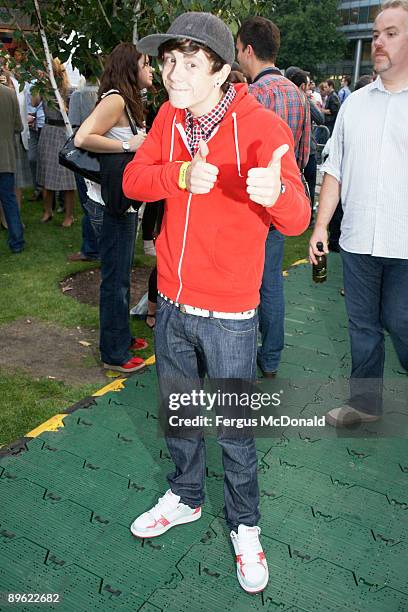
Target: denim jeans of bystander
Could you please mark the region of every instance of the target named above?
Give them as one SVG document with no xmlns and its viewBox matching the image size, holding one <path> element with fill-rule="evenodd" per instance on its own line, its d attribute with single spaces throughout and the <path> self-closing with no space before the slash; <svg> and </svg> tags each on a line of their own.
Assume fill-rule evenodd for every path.
<svg viewBox="0 0 408 612">
<path fill-rule="evenodd" d="M 258 350 L 258 363 L 264 372 L 276 372 L 279 366 L 281 354 L 284 346 L 284 321 L 285 311 L 283 278 L 282 271 L 284 251 L 284 235 L 274 228 L 270 228 L 265 245 L 265 261 L 260 294 L 259 321 L 262 343 Z"/>
<path fill-rule="evenodd" d="M 19 209 L 15 193 L 15 176 L 13 173 L 5 172 L 0 172 L 0 200 L 3 206 L 4 213 L 8 228 L 8 246 L 12 252 L 17 253 L 23 250 L 25 242 L 24 241 L 24 232 Z"/>
<path fill-rule="evenodd" d="M 80 174 L 75 174 L 75 179 L 80 203 L 83 213 L 81 224 L 82 224 L 82 242 L 80 252 L 89 259 L 99 259 L 99 252 L 98 241 L 89 216 L 87 209 L 85 205 L 88 198 L 86 184 L 84 179 Z"/>
<path fill-rule="evenodd" d="M 100 348 L 102 361 L 108 364 L 119 365 L 126 363 L 132 357 L 129 348 L 132 342 L 132 336 L 130 331 L 129 312 L 131 272 L 133 260 L 137 222 L 137 213 L 127 213 L 116 218 L 104 210 L 100 244 L 101 269 L 100 304 Z"/>
<path fill-rule="evenodd" d="M 100 250 L 100 241 L 101 237 L 103 220 L 104 212 L 105 207 L 101 204 L 89 198 L 84 201 L 84 208 L 87 212 L 88 217 L 95 237 L 96 243 L 96 248 L 99 253 Z"/>
<path fill-rule="evenodd" d="M 385 351 L 384 342 L 384 328 L 388 331 L 403 369 L 408 370 L 408 260 L 382 257 L 347 252 L 341 249 L 343 264 L 345 298 L 349 324 L 349 331 L 351 346 L 352 366 L 350 382 L 350 397 L 349 404 L 360 411 L 376 415 L 381 414 Z"/>
</svg>

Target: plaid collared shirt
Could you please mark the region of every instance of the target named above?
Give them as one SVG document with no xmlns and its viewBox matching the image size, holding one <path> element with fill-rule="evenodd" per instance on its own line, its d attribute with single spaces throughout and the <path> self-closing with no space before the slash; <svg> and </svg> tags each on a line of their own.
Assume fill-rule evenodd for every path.
<svg viewBox="0 0 408 612">
<path fill-rule="evenodd" d="M 300 90 L 290 81 L 281 75 L 279 70 L 275 68 L 270 68 L 264 75 L 262 71 L 255 80 L 255 82 L 249 86 L 249 92 L 256 97 L 259 102 L 267 108 L 272 110 L 282 118 L 289 126 L 293 134 L 295 155 L 299 168 L 303 169 L 307 163 L 310 151 L 311 124 L 309 107 Z"/>
<path fill-rule="evenodd" d="M 229 88 L 218 104 L 208 113 L 199 117 L 195 117 L 187 108 L 185 111 L 185 129 L 189 146 L 192 156 L 196 154 L 199 142 L 201 139 L 206 142 L 211 135 L 216 126 L 221 122 L 236 95 L 235 89 L 231 83 Z"/>
</svg>

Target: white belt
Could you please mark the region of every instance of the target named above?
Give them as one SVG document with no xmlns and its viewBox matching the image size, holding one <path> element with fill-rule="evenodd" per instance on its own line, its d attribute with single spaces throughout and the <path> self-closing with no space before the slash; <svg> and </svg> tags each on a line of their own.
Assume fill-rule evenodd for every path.
<svg viewBox="0 0 408 612">
<path fill-rule="evenodd" d="M 212 311 L 184 304 L 180 304 L 172 300 L 160 292 L 158 293 L 163 299 L 176 307 L 181 313 L 204 317 L 205 318 L 211 318 L 228 319 L 243 320 L 252 318 L 256 314 L 256 309 L 252 309 L 247 311 L 241 312 L 224 312 Z"/>
</svg>

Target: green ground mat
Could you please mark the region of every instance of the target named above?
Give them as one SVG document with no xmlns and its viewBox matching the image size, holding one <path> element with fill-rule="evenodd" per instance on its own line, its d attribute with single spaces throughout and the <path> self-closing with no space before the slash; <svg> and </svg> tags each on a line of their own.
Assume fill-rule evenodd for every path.
<svg viewBox="0 0 408 612">
<path fill-rule="evenodd" d="M 257 439 L 262 540 L 270 568 L 270 581 L 264 593 L 251 597 L 239 588 L 223 510 L 223 476 L 219 448 L 214 438 L 207 438 L 207 495 L 201 520 L 172 530 L 154 540 L 137 540 L 130 534 L 129 525 L 138 514 L 149 508 L 166 489 L 166 475 L 172 467 L 165 443 L 157 434 L 157 382 L 154 366 L 127 379 L 123 391 L 106 393 L 65 416 L 63 428 L 25 439 L 0 454 L 0 593 L 59 594 L 60 603 L 8 603 L 4 594 L 0 602 L 0 610 L 53 610 L 83 612 L 102 610 L 191 612 L 304 611 L 406 612 L 408 608 L 408 441 L 404 434 L 408 420 L 406 379 L 387 337 L 385 432 L 390 434 L 378 437 L 377 423 L 345 434 L 326 435 L 300 426 Z M 287 311 L 285 347 L 277 381 L 285 379 L 293 395 L 293 404 L 301 417 L 324 413 L 344 400 L 350 357 L 344 301 L 338 292 L 342 285 L 340 259 L 331 254 L 328 283 L 313 286 L 308 265 L 291 269 L 285 281 Z M 401 423 L 400 436 L 395 435 L 395 423 Z"/>
</svg>

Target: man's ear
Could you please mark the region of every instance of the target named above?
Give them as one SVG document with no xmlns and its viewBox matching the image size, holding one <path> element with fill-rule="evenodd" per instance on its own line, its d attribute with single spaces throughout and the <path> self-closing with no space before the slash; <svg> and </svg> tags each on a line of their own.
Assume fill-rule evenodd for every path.
<svg viewBox="0 0 408 612">
<path fill-rule="evenodd" d="M 244 50 L 248 55 L 252 57 L 254 54 L 254 50 L 252 46 L 253 45 L 248 44 L 245 48 Z"/>
<path fill-rule="evenodd" d="M 223 84 L 227 79 L 231 71 L 231 66 L 228 64 L 224 64 L 224 65 L 220 71 L 218 73 L 218 79 L 221 85 L 222 84 Z"/>
</svg>

